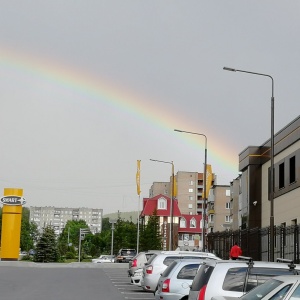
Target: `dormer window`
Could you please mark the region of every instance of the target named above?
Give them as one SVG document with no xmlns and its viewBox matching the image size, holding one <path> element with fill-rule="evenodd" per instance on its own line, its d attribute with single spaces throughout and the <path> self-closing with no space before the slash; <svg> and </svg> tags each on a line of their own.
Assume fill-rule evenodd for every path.
<svg viewBox="0 0 300 300">
<path fill-rule="evenodd" d="M 180 227 L 182 228 L 186 228 L 186 219 L 182 217 L 180 220 Z"/>
<path fill-rule="evenodd" d="M 165 198 L 159 198 L 157 204 L 157 209 L 160 210 L 165 209 L 166 211 L 167 207 L 167 202 Z"/>
<path fill-rule="evenodd" d="M 195 218 L 192 218 L 190 221 L 190 228 L 196 228 L 196 222 Z"/>
</svg>

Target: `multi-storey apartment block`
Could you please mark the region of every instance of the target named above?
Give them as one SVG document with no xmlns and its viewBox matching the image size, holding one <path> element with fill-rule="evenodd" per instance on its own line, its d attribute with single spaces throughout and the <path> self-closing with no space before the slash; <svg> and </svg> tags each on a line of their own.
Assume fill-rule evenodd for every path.
<svg viewBox="0 0 300 300">
<path fill-rule="evenodd" d="M 67 221 L 74 220 L 84 220 L 87 224 L 93 234 L 101 232 L 102 227 L 103 209 L 81 208 L 72 208 L 50 207 L 30 207 L 30 220 L 36 223 L 40 232 L 41 230 L 48 225 L 53 226 L 56 234 L 60 234 L 66 225 Z"/>
<path fill-rule="evenodd" d="M 208 221 L 208 232 L 214 232 L 219 231 L 230 230 L 232 226 L 232 220 L 230 207 L 231 201 L 230 185 L 214 185 L 210 190 L 210 191 L 207 203 Z"/>
</svg>

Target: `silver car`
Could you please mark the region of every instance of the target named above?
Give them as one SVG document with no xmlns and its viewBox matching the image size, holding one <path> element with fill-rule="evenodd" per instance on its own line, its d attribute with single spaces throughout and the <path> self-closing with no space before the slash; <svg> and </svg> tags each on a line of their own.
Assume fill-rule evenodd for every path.
<svg viewBox="0 0 300 300">
<path fill-rule="evenodd" d="M 142 288 L 146 291 L 155 293 L 160 275 L 174 260 L 187 258 L 191 259 L 195 259 L 199 258 L 206 259 L 219 260 L 221 259 L 211 253 L 204 252 L 182 251 L 164 251 L 158 254 L 154 254 L 143 267 L 143 277 L 141 283 Z"/>
<path fill-rule="evenodd" d="M 162 274 L 159 279 L 156 293 L 155 294 L 155 300 L 187 300 L 189 292 L 190 286 L 198 270 L 200 265 L 205 261 L 200 258 L 196 259 L 190 259 L 176 260 L 172 262 Z"/>
<path fill-rule="evenodd" d="M 144 252 L 140 252 L 134 257 L 129 261 L 129 265 L 128 274 L 129 276 L 133 276 L 134 272 L 138 269 L 142 268 L 147 261 L 156 253 L 160 253 L 162 251 L 158 250 L 151 250 Z"/>
<path fill-rule="evenodd" d="M 253 289 L 244 295 L 238 298 L 232 297 L 226 297 L 220 296 L 212 297 L 212 300 L 266 300 L 271 299 L 276 300 L 274 299 L 287 300 L 300 300 L 300 275 L 285 275 L 283 276 L 276 276 Z"/>
<path fill-rule="evenodd" d="M 206 262 L 201 265 L 193 281 L 189 294 L 188 300 L 211 300 L 212 297 L 220 296 L 239 297 L 254 288 L 260 285 L 272 277 L 282 275 L 299 274 L 299 266 L 295 265 L 292 261 L 283 260 L 283 262 L 272 262 L 254 261 L 250 258 L 245 258 L 244 256 L 243 260 L 231 260 L 209 261 Z"/>
</svg>

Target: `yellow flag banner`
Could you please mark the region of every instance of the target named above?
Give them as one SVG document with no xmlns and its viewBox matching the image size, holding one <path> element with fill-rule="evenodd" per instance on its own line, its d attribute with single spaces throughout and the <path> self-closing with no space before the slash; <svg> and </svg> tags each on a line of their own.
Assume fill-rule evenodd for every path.
<svg viewBox="0 0 300 300">
<path fill-rule="evenodd" d="M 177 196 L 177 187 L 176 176 L 174 176 L 173 185 L 172 189 L 173 187 L 173 197 L 176 198 Z"/>
<path fill-rule="evenodd" d="M 140 162 L 142 161 L 138 160 L 137 161 L 137 168 L 136 179 L 137 189 L 137 193 L 139 196 L 141 191 L 140 190 Z"/>
<path fill-rule="evenodd" d="M 207 164 L 206 167 L 206 192 L 205 199 L 207 199 L 209 194 L 210 189 L 212 185 L 213 176 L 212 172 L 212 168 L 211 165 Z"/>
</svg>

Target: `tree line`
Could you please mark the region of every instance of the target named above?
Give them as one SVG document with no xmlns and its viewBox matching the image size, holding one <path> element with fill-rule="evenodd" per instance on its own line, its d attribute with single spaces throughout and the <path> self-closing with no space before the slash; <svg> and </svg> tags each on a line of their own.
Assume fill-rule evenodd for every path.
<svg viewBox="0 0 300 300">
<path fill-rule="evenodd" d="M 102 219 L 102 232 L 94 234 L 89 232 L 89 228 L 84 220 L 71 220 L 67 222 L 62 232 L 57 236 L 55 233 L 53 226 L 47 226 L 39 233 L 36 223 L 30 221 L 30 212 L 28 208 L 23 207 L 21 224 L 20 247 L 22 252 L 27 253 L 23 258 L 32 260 L 36 262 L 54 262 L 65 261 L 69 259 L 78 259 L 79 245 L 81 245 L 80 257 L 80 261 L 97 257 L 103 254 L 111 254 L 112 248 L 115 256 L 120 248 L 127 248 L 136 249 L 137 245 L 137 232 L 138 224 L 131 221 L 121 219 L 120 214 L 114 225 L 113 240 L 113 248 L 112 245 L 112 225 L 107 217 Z M 162 250 L 162 238 L 160 234 L 159 221 L 155 210 L 146 225 L 140 225 L 139 244 L 139 251 L 158 250 Z M 80 229 L 85 229 L 86 234 L 84 234 L 80 237 Z M 0 211 L 0 226 L 2 226 L 2 208 Z"/>
</svg>

